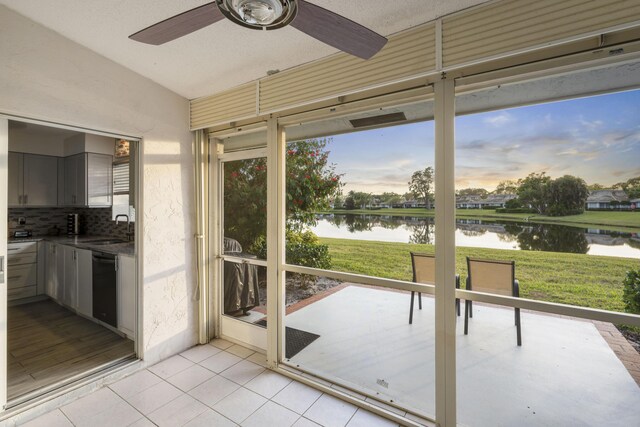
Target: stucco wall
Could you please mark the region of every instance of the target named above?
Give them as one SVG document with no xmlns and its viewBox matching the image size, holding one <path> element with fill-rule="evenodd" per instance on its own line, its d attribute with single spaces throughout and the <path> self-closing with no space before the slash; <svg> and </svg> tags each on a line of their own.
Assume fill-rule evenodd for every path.
<svg viewBox="0 0 640 427">
<path fill-rule="evenodd" d="M 192 219 L 194 215 L 193 192 L 192 139 L 188 129 L 188 101 L 182 97 L 5 8 L 0 5 L 0 113 L 7 113 L 117 133 L 142 137 L 143 195 L 144 222 L 142 232 L 144 256 L 142 262 L 144 278 L 143 289 L 143 326 L 142 337 L 145 359 L 151 363 L 196 343 L 197 307 L 193 298 L 195 276 L 194 271 Z"/>
</svg>

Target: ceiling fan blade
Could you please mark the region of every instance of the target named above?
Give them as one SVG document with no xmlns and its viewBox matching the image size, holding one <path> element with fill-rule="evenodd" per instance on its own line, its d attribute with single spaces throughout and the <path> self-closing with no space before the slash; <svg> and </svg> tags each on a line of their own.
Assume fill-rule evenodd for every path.
<svg viewBox="0 0 640 427">
<path fill-rule="evenodd" d="M 219 21 L 224 18 L 215 1 L 187 11 L 167 19 L 148 27 L 129 36 L 129 38 L 136 41 L 153 45 L 160 45 L 191 33 Z"/>
<path fill-rule="evenodd" d="M 290 25 L 314 38 L 343 51 L 363 59 L 369 59 L 382 49 L 387 42 L 386 38 L 359 24 L 333 12 L 303 0 L 298 0 L 298 10 L 297 15 Z"/>
</svg>

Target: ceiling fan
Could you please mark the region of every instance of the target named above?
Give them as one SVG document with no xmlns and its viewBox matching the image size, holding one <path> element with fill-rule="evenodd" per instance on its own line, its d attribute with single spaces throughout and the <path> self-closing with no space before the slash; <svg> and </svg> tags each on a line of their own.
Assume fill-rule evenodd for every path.
<svg viewBox="0 0 640 427">
<path fill-rule="evenodd" d="M 133 40 L 154 45 L 160 45 L 191 33 L 226 18 L 244 27 L 261 30 L 273 30 L 290 25 L 312 37 L 340 50 L 364 59 L 369 59 L 382 49 L 387 42 L 386 38 L 363 26 L 342 16 L 304 0 L 216 0 L 201 6 L 187 11 L 164 20 L 129 36 Z"/>
</svg>

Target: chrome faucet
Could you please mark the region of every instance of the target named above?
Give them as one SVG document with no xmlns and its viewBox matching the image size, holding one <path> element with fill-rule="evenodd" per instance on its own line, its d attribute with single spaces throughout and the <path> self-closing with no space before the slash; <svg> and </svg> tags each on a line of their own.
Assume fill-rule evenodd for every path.
<svg viewBox="0 0 640 427">
<path fill-rule="evenodd" d="M 123 217 L 126 218 L 127 222 L 127 237 L 128 241 L 131 241 L 132 235 L 130 228 L 130 220 L 128 215 L 124 214 L 117 214 L 115 218 L 116 225 L 120 224 L 119 223 L 119 217 Z"/>
</svg>

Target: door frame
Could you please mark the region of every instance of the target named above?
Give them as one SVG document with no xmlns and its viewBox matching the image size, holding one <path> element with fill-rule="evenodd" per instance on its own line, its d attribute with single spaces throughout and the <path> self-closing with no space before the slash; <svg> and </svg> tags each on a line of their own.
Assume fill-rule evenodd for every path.
<svg viewBox="0 0 640 427">
<path fill-rule="evenodd" d="M 253 148 L 241 149 L 236 151 L 224 152 L 224 145 L 219 138 L 227 134 L 216 134 L 214 138 L 210 139 L 210 151 L 213 155 L 211 162 L 211 183 L 210 187 L 212 203 L 211 220 L 211 239 L 209 243 L 212 248 L 212 268 L 214 272 L 211 276 L 213 289 L 211 293 L 210 304 L 214 326 L 209 328 L 213 336 L 227 339 L 233 342 L 238 342 L 244 345 L 266 353 L 268 347 L 267 334 L 267 329 L 224 315 L 224 261 L 241 262 L 268 268 L 268 260 L 248 260 L 226 255 L 223 249 L 224 227 L 224 172 L 223 165 L 227 162 L 253 159 L 258 158 L 265 158 L 268 165 L 269 155 L 267 148 Z M 260 127 L 250 132 L 265 132 L 266 128 Z M 269 276 L 267 272 L 267 289 L 270 289 Z M 229 135 L 237 135 L 238 131 L 229 133 Z M 267 185 L 267 194 L 271 191 Z"/>
<path fill-rule="evenodd" d="M 7 255 L 8 229 L 3 226 L 7 223 L 8 211 L 8 119 L 4 117 L 0 116 L 0 182 L 6 183 L 0 186 L 0 224 L 4 225 L 0 227 L 0 326 L 0 368 L 0 378 L 5 379 L 0 381 L 0 411 L 4 410 L 7 402 L 7 386 L 8 381 L 7 373 L 8 365 L 7 354 L 8 350 L 7 333 L 7 316 L 8 312 L 7 299 L 7 291 L 8 287 L 6 275 Z"/>
<path fill-rule="evenodd" d="M 8 122 L 13 121 L 34 124 L 47 127 L 77 131 L 96 135 L 135 141 L 135 205 L 137 213 L 144 212 L 142 192 L 144 179 L 143 137 L 117 133 L 72 125 L 68 125 L 48 120 L 15 115 L 0 111 L 0 182 L 7 183 L 0 186 L 0 222 L 7 223 L 8 218 L 8 154 L 9 150 L 8 131 Z M 86 385 L 86 377 L 81 377 L 68 384 L 63 380 L 46 387 L 46 391 L 42 394 L 35 395 L 23 401 L 13 402 L 8 402 L 7 382 L 7 353 L 8 349 L 7 334 L 7 324 L 8 306 L 6 277 L 4 284 L 0 279 L 0 378 L 4 378 L 0 383 L 0 420 L 4 419 L 6 411 L 13 411 L 20 412 L 24 404 L 28 408 L 54 396 L 58 396 L 77 388 Z M 143 332 L 143 289 L 144 285 L 143 262 L 143 244 L 142 233 L 136 232 L 134 241 L 135 249 L 135 276 L 136 284 L 135 289 L 136 301 L 135 305 L 136 327 L 134 342 L 134 349 L 137 359 L 133 363 L 144 359 Z M 8 233 L 7 227 L 0 227 L 0 257 L 3 257 L 4 269 L 6 273 Z M 115 370 L 123 368 L 122 361 L 117 361 L 115 365 L 104 370 L 97 376 L 93 371 L 88 373 L 89 381 L 95 381 L 101 377 L 109 375 Z M 143 230 L 144 215 L 136 215 L 136 230 Z"/>
</svg>

